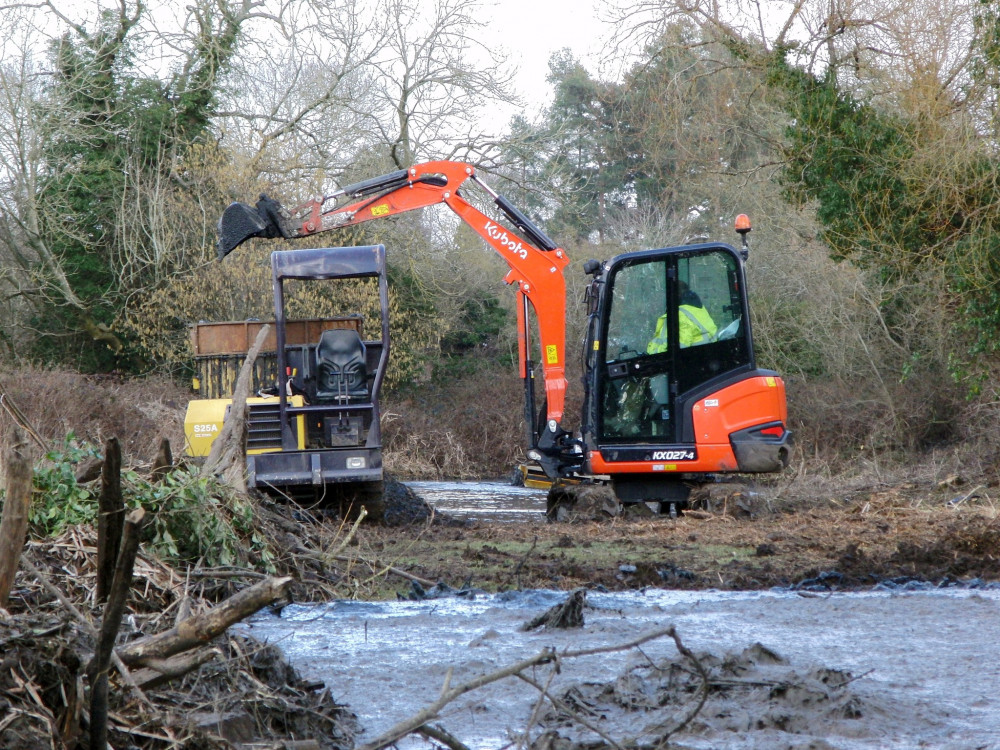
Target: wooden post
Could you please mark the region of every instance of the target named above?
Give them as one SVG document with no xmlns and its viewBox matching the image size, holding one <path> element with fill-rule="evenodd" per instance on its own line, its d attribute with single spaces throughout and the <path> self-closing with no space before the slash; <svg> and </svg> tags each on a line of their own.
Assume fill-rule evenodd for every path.
<svg viewBox="0 0 1000 750">
<path fill-rule="evenodd" d="M 25 446 L 19 434 L 4 456 L 6 493 L 0 525 L 0 608 L 5 607 L 10 593 L 26 539 L 31 498 L 33 472 L 29 460 L 24 453 Z"/>
<path fill-rule="evenodd" d="M 125 513 L 121 487 L 121 451 L 118 439 L 113 437 L 106 441 L 101 476 L 101 489 L 98 501 L 99 508 L 98 525 L 96 597 L 98 603 L 106 602 L 110 590 L 120 546 Z"/>
<path fill-rule="evenodd" d="M 90 719 L 90 750 L 107 750 L 108 692 L 108 672 L 118 631 L 131 585 L 134 563 L 138 549 L 140 533 L 145 512 L 141 508 L 131 512 L 125 521 L 120 550 L 114 570 L 114 575 L 103 617 L 95 654 L 88 670 L 91 684 Z"/>
<path fill-rule="evenodd" d="M 169 441 L 166 437 L 161 438 L 158 452 L 153 464 L 151 474 L 151 482 L 161 482 L 173 467 L 172 453 Z"/>
</svg>

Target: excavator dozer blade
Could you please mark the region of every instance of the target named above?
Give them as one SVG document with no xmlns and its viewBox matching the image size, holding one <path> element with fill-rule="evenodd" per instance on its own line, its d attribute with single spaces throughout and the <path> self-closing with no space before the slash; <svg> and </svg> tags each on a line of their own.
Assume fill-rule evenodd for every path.
<svg viewBox="0 0 1000 750">
<path fill-rule="evenodd" d="M 273 236 L 270 232 L 271 228 L 268 220 L 261 216 L 257 209 L 247 204 L 234 202 L 226 208 L 219 222 L 218 233 L 219 237 L 217 248 L 219 261 L 245 241 L 253 237 L 264 236 Z"/>
</svg>

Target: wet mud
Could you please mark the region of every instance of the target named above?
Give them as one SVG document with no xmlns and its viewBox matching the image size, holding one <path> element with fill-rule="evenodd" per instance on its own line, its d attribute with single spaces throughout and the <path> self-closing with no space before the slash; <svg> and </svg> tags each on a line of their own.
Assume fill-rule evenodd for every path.
<svg viewBox="0 0 1000 750">
<path fill-rule="evenodd" d="M 364 541 L 387 558 L 403 557 L 413 564 L 413 573 L 454 585 L 471 577 L 474 584 L 487 589 L 602 587 L 611 590 L 657 587 L 736 590 L 786 587 L 814 591 L 863 589 L 878 585 L 899 586 L 915 583 L 947 586 L 1000 580 L 1000 519 L 991 505 L 968 503 L 955 507 L 931 490 L 917 497 L 907 488 L 860 493 L 849 502 L 814 502 L 804 507 L 772 505 L 763 493 L 720 493 L 702 508 L 673 519 L 666 516 L 628 515 L 599 522 L 547 523 L 545 492 L 494 483 L 412 483 L 413 491 L 450 522 L 426 528 L 370 529 Z"/>
<path fill-rule="evenodd" d="M 382 524 L 364 524 L 337 557 L 318 556 L 344 528 L 317 515 L 263 503 L 256 509 L 270 536 L 281 541 L 297 604 L 261 613 L 214 642 L 215 658 L 184 677 L 137 700 L 120 681 L 113 693 L 113 746 L 274 747 L 287 740 L 314 740 L 320 748 L 352 748 L 424 707 L 446 681 L 471 679 L 543 650 L 606 649 L 672 624 L 710 676 L 706 680 L 669 640 L 540 667 L 532 676 L 545 682 L 548 700 L 521 680 L 506 680 L 449 705 L 437 720 L 470 748 L 496 748 L 511 744 L 550 750 L 654 745 L 668 733 L 671 748 L 696 748 L 1000 748 L 1000 668 L 993 646 L 1000 637 L 1000 521 L 988 502 L 950 503 L 935 493 L 890 487 L 802 505 L 776 503 L 759 495 L 717 498 L 718 504 L 676 518 L 624 515 L 604 522 L 546 523 L 544 492 L 487 484 L 393 485 Z M 41 738 L 59 736 L 66 747 L 87 744 L 86 668 L 94 643 L 53 596 L 22 570 L 9 612 L 0 612 L 0 747 L 36 748 Z M 94 623 L 100 616 L 93 604 L 93 530 L 78 530 L 29 548 L 29 558 Z M 123 640 L 162 630 L 183 610 L 192 584 L 154 559 L 142 559 L 135 596 L 121 630 Z M 226 571 L 197 583 L 196 606 L 211 606 L 255 580 L 253 571 Z M 522 629 L 575 591 L 587 592 L 579 627 Z M 401 750 L 432 747 L 429 741 L 411 738 L 395 744 Z M 685 721 L 703 686 L 706 703 Z"/>
</svg>

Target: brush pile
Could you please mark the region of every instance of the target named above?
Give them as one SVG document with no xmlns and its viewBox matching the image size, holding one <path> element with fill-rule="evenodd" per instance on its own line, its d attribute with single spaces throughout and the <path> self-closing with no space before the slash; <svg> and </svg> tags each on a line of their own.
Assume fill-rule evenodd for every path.
<svg viewBox="0 0 1000 750">
<path fill-rule="evenodd" d="M 351 748 L 358 729 L 354 716 L 332 699 L 326 685 L 303 682 L 273 647 L 256 642 L 233 627 L 169 658 L 127 659 L 141 644 L 184 628 L 184 622 L 197 624 L 266 580 L 282 582 L 246 571 L 199 571 L 183 575 L 158 560 L 139 553 L 135 562 L 133 583 L 116 641 L 119 667 L 111 666 L 106 737 L 110 748 L 219 748 L 246 747 L 297 750 Z M 93 687 L 88 667 L 95 655 L 97 625 L 101 620 L 101 608 L 95 605 L 96 573 L 95 565 L 96 533 L 78 526 L 57 539 L 27 544 L 6 611 L 0 611 L 0 747 L 16 750 L 91 747 L 90 693 Z M 122 667 L 122 660 L 130 661 L 135 667 Z"/>
</svg>

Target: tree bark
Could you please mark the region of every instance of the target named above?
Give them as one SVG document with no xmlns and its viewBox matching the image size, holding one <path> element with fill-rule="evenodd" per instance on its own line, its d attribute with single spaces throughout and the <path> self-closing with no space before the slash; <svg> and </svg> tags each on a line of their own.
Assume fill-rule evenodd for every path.
<svg viewBox="0 0 1000 750">
<path fill-rule="evenodd" d="M 3 505 L 2 521 L 0 519 L 0 608 L 5 607 L 12 587 L 26 539 L 31 498 L 32 482 L 32 470 L 30 462 L 24 453 L 25 445 L 18 435 L 15 443 L 7 451 L 5 457 L 5 475 L 6 495 Z"/>
<path fill-rule="evenodd" d="M 106 441 L 101 474 L 101 488 L 98 502 L 99 506 L 98 527 L 96 599 L 99 604 L 106 601 L 111 588 L 122 537 L 122 529 L 125 518 L 125 506 L 122 498 L 121 481 L 121 451 L 118 439 L 113 437 Z"/>
<path fill-rule="evenodd" d="M 221 475 L 224 480 L 239 491 L 246 492 L 246 476 L 245 451 L 247 427 L 246 414 L 247 410 L 246 399 L 250 396 L 254 364 L 263 346 L 271 326 L 265 324 L 260 329 L 256 339 L 245 359 L 236 381 L 231 406 L 222 429 L 214 441 L 203 468 L 206 473 Z"/>
<path fill-rule="evenodd" d="M 161 438 L 157 456 L 155 457 L 151 472 L 151 479 L 154 483 L 162 481 L 173 467 L 173 463 L 171 447 L 168 438 Z"/>
<path fill-rule="evenodd" d="M 135 558 L 138 550 L 140 533 L 145 514 L 141 508 L 131 512 L 126 520 L 113 580 L 103 617 L 95 654 L 88 670 L 91 684 L 90 719 L 90 750 L 107 750 L 108 694 L 108 671 L 132 579 Z"/>
<path fill-rule="evenodd" d="M 204 645 L 223 632 L 231 625 L 245 618 L 278 599 L 286 596 L 286 589 L 293 579 L 289 577 L 267 579 L 237 593 L 209 611 L 189 617 L 167 631 L 130 643 L 117 651 L 126 666 L 144 665 L 149 659 L 164 659 L 187 650 Z"/>
</svg>

